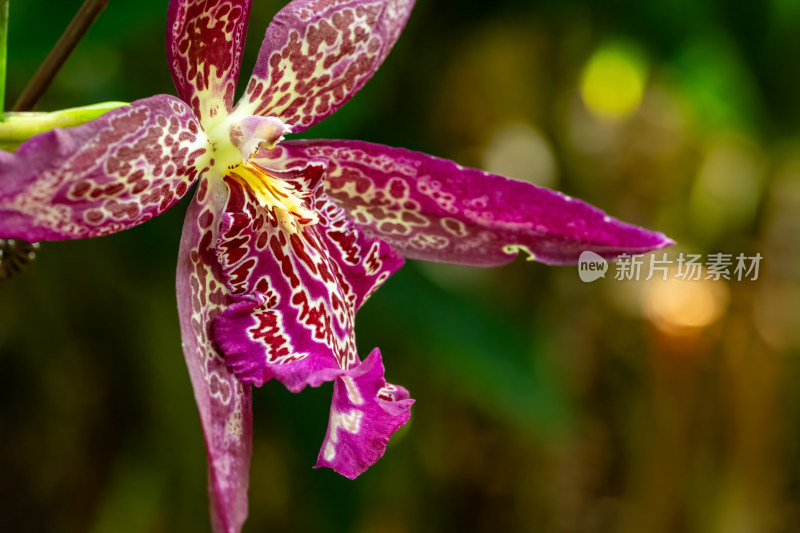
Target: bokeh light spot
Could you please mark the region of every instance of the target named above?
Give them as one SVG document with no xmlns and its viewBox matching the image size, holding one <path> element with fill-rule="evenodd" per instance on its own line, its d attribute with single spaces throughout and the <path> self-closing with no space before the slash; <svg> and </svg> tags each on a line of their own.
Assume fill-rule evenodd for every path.
<svg viewBox="0 0 800 533">
<path fill-rule="evenodd" d="M 532 183 L 538 186 L 551 188 L 555 187 L 556 175 L 556 161 L 550 143 L 535 127 L 529 124 L 520 122 L 505 123 L 495 130 L 484 150 L 483 157 L 483 166 L 489 172 Z"/>
<path fill-rule="evenodd" d="M 639 107 L 643 96 L 647 74 L 647 63 L 639 49 L 633 45 L 626 43 L 613 42 L 602 46 L 595 52 L 583 68 L 581 83 L 581 94 L 584 102 L 590 112 L 600 118 L 615 121 L 627 118 Z"/>
<path fill-rule="evenodd" d="M 722 280 L 693 280 L 671 277 L 665 280 L 655 278 L 643 286 L 641 294 L 645 316 L 660 330 L 670 335 L 682 335 L 693 334 L 709 326 L 718 320 L 726 310 L 729 302 L 729 292 L 726 283 Z"/>
</svg>

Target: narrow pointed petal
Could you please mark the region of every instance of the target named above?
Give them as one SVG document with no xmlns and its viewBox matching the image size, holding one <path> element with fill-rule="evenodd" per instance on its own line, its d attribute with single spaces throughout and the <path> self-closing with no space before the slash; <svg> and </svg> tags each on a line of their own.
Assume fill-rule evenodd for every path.
<svg viewBox="0 0 800 533">
<path fill-rule="evenodd" d="M 188 190 L 197 177 L 207 170 L 202 166 L 208 146 L 208 140 L 188 107 L 177 98 L 163 95 L 133 102 L 130 106 L 121 107 L 81 126 L 67 129 L 56 129 L 36 136 L 26 142 L 14 153 L 0 152 L 0 238 L 22 238 L 30 241 L 84 238 L 110 234 L 135 226 L 161 213 L 176 203 Z"/>
<path fill-rule="evenodd" d="M 275 116 L 291 126 L 295 133 L 302 131 L 330 115 L 350 99 L 375 72 L 388 54 L 399 36 L 414 5 L 414 0 L 295 0 L 280 11 L 269 26 L 245 94 L 237 105 L 237 113 Z"/>
<path fill-rule="evenodd" d="M 326 194 L 345 210 L 368 235 L 382 239 L 403 255 L 410 258 L 477 266 L 493 266 L 508 263 L 521 251 L 541 262 L 553 264 L 576 263 L 582 251 L 590 250 L 610 260 L 624 253 L 637 255 L 673 244 L 666 236 L 616 220 L 593 206 L 563 194 L 481 171 L 462 167 L 453 162 L 410 151 L 354 141 L 293 141 L 282 143 L 270 156 L 289 165 L 298 160 L 316 159 L 327 161 Z"/>
<path fill-rule="evenodd" d="M 384 369 L 379 350 L 375 349 L 366 360 L 336 379 L 328 429 L 316 467 L 328 467 L 353 480 L 382 457 L 391 435 L 407 422 L 410 416 L 410 407 L 414 402 L 404 388 L 385 383 Z"/>
<path fill-rule="evenodd" d="M 209 335 L 210 325 L 229 303 L 214 249 L 216 228 L 219 222 L 206 181 L 203 181 L 187 213 L 184 226 L 178 262 L 177 285 L 178 304 L 184 353 L 199 411 L 207 449 L 209 489 L 213 530 L 217 533 L 239 533 L 247 515 L 247 493 L 252 442 L 252 417 L 251 386 L 238 380 L 228 367 Z"/>
<path fill-rule="evenodd" d="M 204 126 L 208 127 L 226 116 L 232 105 L 246 37 L 247 25 L 252 0 L 171 0 L 168 8 L 167 53 L 169 66 L 178 96 L 190 105 Z"/>
<path fill-rule="evenodd" d="M 215 341 L 225 355 L 226 361 L 243 381 L 259 385 L 275 377 L 295 393 L 308 385 L 315 386 L 333 379 L 358 362 L 353 328 L 356 308 L 403 262 L 384 242 L 362 236 L 334 205 L 320 211 L 320 221 L 291 234 L 283 228 L 273 212 L 255 203 L 250 195 L 232 183 L 228 203 L 223 214 L 217 245 L 218 260 L 233 303 L 215 320 L 213 328 Z M 317 182 L 324 168 L 313 164 L 299 170 L 309 182 Z"/>
</svg>

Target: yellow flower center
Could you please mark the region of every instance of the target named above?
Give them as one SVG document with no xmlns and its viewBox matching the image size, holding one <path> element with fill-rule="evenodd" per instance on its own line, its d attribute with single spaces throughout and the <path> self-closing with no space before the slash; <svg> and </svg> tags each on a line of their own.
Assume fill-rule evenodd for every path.
<svg viewBox="0 0 800 533">
<path fill-rule="evenodd" d="M 318 222 L 318 215 L 313 211 L 305 207 L 300 194 L 293 185 L 280 178 L 270 175 L 268 171 L 252 161 L 236 165 L 227 171 L 227 175 L 249 190 L 261 205 L 272 210 L 278 222 L 288 233 L 293 234 L 297 233 L 298 229 Z"/>
<path fill-rule="evenodd" d="M 294 234 L 305 225 L 315 224 L 318 220 L 317 213 L 306 207 L 303 200 L 311 194 L 298 191 L 293 184 L 277 176 L 272 175 L 268 170 L 256 163 L 253 159 L 261 148 L 272 150 L 292 128 L 275 117 L 243 116 L 234 112 L 207 132 L 211 148 L 209 155 L 209 165 L 215 169 L 219 176 L 228 176 L 250 192 L 259 204 L 272 212 L 280 226 L 290 234 Z"/>
</svg>

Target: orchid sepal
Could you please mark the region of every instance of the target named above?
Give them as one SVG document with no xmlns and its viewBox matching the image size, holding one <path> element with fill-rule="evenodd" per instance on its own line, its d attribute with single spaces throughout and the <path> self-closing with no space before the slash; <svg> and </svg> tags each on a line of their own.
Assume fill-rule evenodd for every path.
<svg viewBox="0 0 800 533">
<path fill-rule="evenodd" d="M 324 159 L 328 166 L 325 193 L 351 217 L 367 235 L 384 240 L 402 255 L 409 258 L 477 266 L 496 266 L 511 262 L 520 250 L 530 257 L 548 264 L 575 264 L 583 251 L 592 251 L 607 259 L 613 259 L 624 253 L 631 254 L 643 253 L 668 246 L 673 242 L 662 234 L 621 222 L 589 204 L 560 193 L 475 169 L 466 168 L 450 161 L 407 150 L 354 141 L 287 141 L 266 155 L 290 165 L 296 160 Z"/>
<path fill-rule="evenodd" d="M 303 131 L 330 115 L 347 102 L 372 76 L 389 53 L 403 29 L 414 5 L 415 0 L 350 0 L 346 2 L 320 2 L 316 0 L 294 0 L 284 7 L 274 18 L 267 31 L 252 75 L 242 98 L 236 106 L 236 111 L 260 116 L 275 116 L 292 125 L 294 134 Z"/>
<path fill-rule="evenodd" d="M 186 194 L 195 180 L 208 170 L 204 163 L 209 147 L 206 137 L 186 104 L 173 97 L 162 95 L 136 101 L 115 109 L 81 126 L 65 129 L 55 129 L 38 135 L 23 143 L 15 154 L 0 151 L 0 235 L 33 241 L 83 238 L 111 234 L 137 225 L 165 211 Z"/>
</svg>

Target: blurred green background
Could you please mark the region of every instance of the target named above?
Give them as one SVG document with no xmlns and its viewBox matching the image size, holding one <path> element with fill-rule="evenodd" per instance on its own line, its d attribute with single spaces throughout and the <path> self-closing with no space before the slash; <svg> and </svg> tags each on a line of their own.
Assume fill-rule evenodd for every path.
<svg viewBox="0 0 800 533">
<path fill-rule="evenodd" d="M 374 79 L 347 106 L 303 136 L 365 140 L 418 150 L 564 191 L 627 221 L 665 232 L 680 243 L 667 251 L 672 261 L 681 253 L 759 253 L 764 257 L 757 281 L 617 281 L 612 274 L 591 284 L 581 282 L 574 267 L 550 267 L 521 260 L 489 271 L 409 261 L 359 313 L 357 334 L 362 355 L 380 345 L 390 381 L 406 386 L 417 400 L 410 423 L 395 436 L 384 458 L 353 483 L 327 470 L 311 470 L 326 429 L 331 386 L 291 395 L 275 382 L 256 391 L 249 520 L 244 531 L 391 533 L 456 531 L 583 532 L 791 532 L 800 528 L 800 180 L 800 1 L 638 0 L 430 0 L 420 2 L 394 51 Z M 163 216 L 122 234 L 85 241 L 44 244 L 36 264 L 0 286 L 0 512 L 5 531 L 119 533 L 208 531 L 205 456 L 200 426 L 180 348 L 174 289 L 174 273 L 184 202 Z M 111 1 L 38 105 L 41 110 L 174 93 L 164 55 L 166 0 Z M 11 0 L 8 107 L 16 98 L 81 4 L 80 0 Z M 242 73 L 249 76 L 266 25 L 283 1 L 255 0 Z"/>
</svg>

